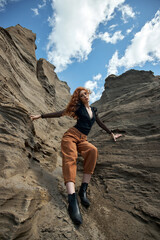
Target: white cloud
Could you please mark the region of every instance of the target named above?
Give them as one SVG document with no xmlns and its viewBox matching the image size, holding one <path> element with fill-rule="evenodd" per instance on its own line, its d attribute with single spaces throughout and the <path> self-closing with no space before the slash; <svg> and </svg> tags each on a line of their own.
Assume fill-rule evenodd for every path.
<svg viewBox="0 0 160 240">
<path fill-rule="evenodd" d="M 102 75 L 100 73 L 98 74 L 94 76 L 93 75 L 93 80 L 96 80 L 97 81 L 101 79 L 102 77 Z"/>
<path fill-rule="evenodd" d="M 118 72 L 117 68 L 119 67 L 118 55 L 118 51 L 116 51 L 109 62 L 109 65 L 106 65 L 107 69 L 108 67 L 108 75 L 113 74 L 117 74 Z"/>
<path fill-rule="evenodd" d="M 126 5 L 122 5 L 119 9 L 122 13 L 122 18 L 125 24 L 126 22 L 127 24 L 127 19 L 130 18 L 134 18 L 135 17 L 135 13 L 134 13 L 132 8 L 127 4 Z"/>
<path fill-rule="evenodd" d="M 90 80 L 85 83 L 85 88 L 90 89 L 92 92 L 94 88 L 97 88 L 97 82 L 96 81 L 92 81 Z"/>
<path fill-rule="evenodd" d="M 5 10 L 5 8 L 9 2 L 17 2 L 22 0 L 0 0 L 0 12 Z"/>
<path fill-rule="evenodd" d="M 42 4 L 38 4 L 37 8 L 32 8 L 30 9 L 34 12 L 35 16 L 39 15 L 39 9 L 41 9 L 45 7 L 46 5 L 47 0 L 42 0 Z M 12 0 L 15 1 L 17 0 Z"/>
<path fill-rule="evenodd" d="M 4 10 L 6 5 L 7 5 L 7 0 L 0 0 L 0 11 L 3 11 Z"/>
<path fill-rule="evenodd" d="M 98 74 L 94 76 L 93 75 L 93 80 L 88 80 L 90 81 L 85 82 L 84 87 L 90 89 L 92 93 L 91 92 L 90 98 L 90 102 L 92 103 L 99 99 L 101 96 L 102 92 L 104 89 L 104 87 L 101 87 L 101 82 L 99 81 L 102 77 L 102 76 L 100 73 Z"/>
<path fill-rule="evenodd" d="M 102 91 L 105 89 L 103 88 L 99 86 L 98 87 L 97 81 L 92 80 L 94 81 L 92 81 L 90 80 L 85 83 L 84 87 L 91 90 L 90 99 L 90 103 L 92 103 L 99 99 L 101 97 Z"/>
<path fill-rule="evenodd" d="M 99 89 L 99 90 L 95 92 L 96 91 L 92 91 L 92 92 L 90 96 L 90 103 L 92 103 L 100 99 L 100 98 L 102 94 L 102 91 L 105 89 Z"/>
<path fill-rule="evenodd" d="M 142 66 L 147 62 L 151 62 L 154 64 L 158 62 L 160 62 L 160 10 L 158 10 L 154 17 L 151 21 L 146 23 L 139 32 L 135 34 L 134 38 L 132 39 L 131 43 L 125 51 L 125 53 L 123 57 L 119 59 L 118 56 L 118 51 L 116 51 L 109 62 L 108 69 L 108 74 L 117 74 L 118 72 L 118 68 L 121 67 L 125 67 L 126 70 L 135 66 Z"/>
<path fill-rule="evenodd" d="M 126 32 L 127 34 L 131 33 L 134 27 L 135 26 L 131 27 L 131 28 L 126 30 Z"/>
<path fill-rule="evenodd" d="M 38 8 L 40 9 L 46 6 L 46 0 L 43 0 L 43 3 L 42 4 L 38 4 Z"/>
<path fill-rule="evenodd" d="M 48 60 L 56 66 L 56 71 L 59 72 L 67 68 L 68 64 L 70 64 L 76 60 L 81 61 L 86 60 L 89 54 L 92 50 L 92 43 L 96 36 L 96 31 L 100 23 L 104 23 L 111 19 L 113 16 L 115 8 L 118 8 L 126 0 L 118 0 L 114 1 L 110 0 L 81 0 L 77 1 L 73 0 L 68 0 L 66 5 L 64 1 L 52 0 L 52 7 L 54 11 L 54 15 L 48 19 L 52 30 L 48 38 L 49 41 L 47 46 L 47 50 Z"/>
<path fill-rule="evenodd" d="M 39 13 L 38 8 L 31 8 L 31 9 L 34 13 L 36 16 L 40 14 Z"/>
<path fill-rule="evenodd" d="M 110 26 L 109 29 L 112 30 L 116 27 L 118 26 L 118 24 L 114 24 Z"/>
<path fill-rule="evenodd" d="M 98 35 L 100 39 L 106 42 L 107 43 L 109 43 L 116 44 L 118 40 L 122 40 L 124 37 L 121 32 L 122 31 L 117 31 L 111 36 L 112 35 L 107 32 L 103 33 L 101 33 Z"/>
</svg>

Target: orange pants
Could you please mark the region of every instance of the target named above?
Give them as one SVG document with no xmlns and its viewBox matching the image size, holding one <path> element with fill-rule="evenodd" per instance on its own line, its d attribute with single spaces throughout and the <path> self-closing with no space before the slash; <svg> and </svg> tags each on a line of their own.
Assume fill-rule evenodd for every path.
<svg viewBox="0 0 160 240">
<path fill-rule="evenodd" d="M 61 150 L 63 157 L 63 166 L 62 164 L 64 180 L 65 184 L 68 182 L 74 182 L 75 184 L 77 166 L 76 164 L 77 154 L 78 151 L 84 159 L 83 168 L 84 166 L 84 173 L 89 174 L 93 174 L 96 163 L 98 152 L 96 147 L 87 141 L 87 137 L 86 135 L 82 133 L 74 127 L 73 127 L 68 130 L 68 131 L 64 133 L 61 144 Z"/>
</svg>

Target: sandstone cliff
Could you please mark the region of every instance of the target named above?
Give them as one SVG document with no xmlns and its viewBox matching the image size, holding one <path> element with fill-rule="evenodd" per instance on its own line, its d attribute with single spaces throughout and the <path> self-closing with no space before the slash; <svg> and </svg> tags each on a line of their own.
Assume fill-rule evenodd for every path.
<svg viewBox="0 0 160 240">
<path fill-rule="evenodd" d="M 34 113 L 51 112 L 63 109 L 66 105 L 70 98 L 70 90 L 67 84 L 59 80 L 52 65 L 44 59 L 36 60 L 35 53 L 35 43 L 36 35 L 29 30 L 18 25 L 6 29 L 0 28 L 0 227 L 0 239 L 43 239 L 95 239 L 119 240 L 126 239 L 130 240 L 141 239 L 149 240 L 154 239 L 159 239 L 160 215 L 159 210 L 160 186 L 159 173 L 160 166 L 159 162 L 160 152 L 159 148 L 160 132 L 159 124 L 160 120 L 160 95 L 159 91 L 160 77 L 154 76 L 152 72 L 130 70 L 120 76 L 111 75 L 106 79 L 104 92 L 100 100 L 93 104 L 98 107 L 99 115 L 108 127 L 124 135 L 115 144 L 109 136 L 95 124 L 88 139 L 99 148 L 99 156 L 95 173 L 89 188 L 89 197 L 92 203 L 91 207 L 87 210 L 81 207 L 84 223 L 80 228 L 74 227 L 67 213 L 67 196 L 62 178 L 61 167 L 60 141 L 65 130 L 74 124 L 74 120 L 66 117 L 55 119 L 40 119 L 34 122 L 30 121 L 29 114 Z M 78 166 L 77 186 L 79 186 L 82 173 L 82 158 L 78 157 Z"/>
<path fill-rule="evenodd" d="M 123 137 L 114 143 L 109 140 L 103 130 L 94 125 L 93 129 L 90 136 L 93 141 L 99 150 L 99 159 L 96 170 L 95 176 L 93 180 L 95 186 L 101 185 L 101 192 L 105 200 L 105 205 L 108 210 L 108 216 L 99 223 L 105 227 L 108 234 L 108 239 L 157 239 L 160 237 L 159 233 L 160 221 L 160 211 L 159 206 L 160 192 L 159 188 L 160 182 L 160 123 L 160 76 L 154 76 L 152 72 L 130 70 L 120 76 L 110 75 L 105 81 L 105 89 L 100 100 L 93 104 L 99 109 L 99 115 L 105 124 L 116 133 L 122 133 Z"/>
<path fill-rule="evenodd" d="M 33 123 L 30 120 L 29 115 L 45 112 L 51 112 L 63 109 L 70 98 L 70 90 L 66 83 L 59 80 L 54 71 L 54 66 L 49 63 L 44 59 L 36 60 L 35 53 L 35 41 L 36 35 L 29 30 L 18 25 L 15 27 L 11 27 L 7 29 L 0 29 L 0 50 L 1 54 L 0 65 L 0 156 L 0 204 L 1 208 L 0 215 L 0 222 L 1 228 L 0 235 L 0 239 L 39 239 L 39 231 L 37 227 L 40 209 L 46 204 L 53 201 L 54 208 L 57 200 L 61 204 L 61 195 L 57 197 L 58 191 L 58 183 L 56 175 L 61 176 L 61 170 L 59 171 L 61 165 L 60 152 L 60 141 L 63 133 L 67 127 L 71 125 L 73 121 L 67 118 L 40 120 Z M 50 197 L 54 194 L 54 198 Z"/>
</svg>

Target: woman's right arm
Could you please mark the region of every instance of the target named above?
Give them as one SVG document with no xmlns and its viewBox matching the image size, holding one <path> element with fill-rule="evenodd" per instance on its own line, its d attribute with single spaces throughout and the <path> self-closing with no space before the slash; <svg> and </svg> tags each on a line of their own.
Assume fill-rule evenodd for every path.
<svg viewBox="0 0 160 240">
<path fill-rule="evenodd" d="M 65 111 L 65 108 L 64 110 L 57 112 L 50 113 L 46 114 L 32 115 L 30 117 L 32 121 L 35 120 L 39 119 L 40 118 L 58 118 L 64 115 Z"/>
</svg>

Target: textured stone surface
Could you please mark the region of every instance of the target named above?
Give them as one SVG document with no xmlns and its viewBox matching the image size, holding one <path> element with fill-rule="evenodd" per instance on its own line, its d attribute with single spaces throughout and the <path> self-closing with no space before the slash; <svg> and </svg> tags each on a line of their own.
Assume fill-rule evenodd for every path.
<svg viewBox="0 0 160 240">
<path fill-rule="evenodd" d="M 148 240 L 159 239 L 159 227 L 160 223 L 159 202 L 160 197 L 159 186 L 160 131 L 159 127 L 160 117 L 160 95 L 159 91 L 160 83 L 160 76 L 154 76 L 152 72 L 139 71 L 131 70 L 119 76 L 110 75 L 105 82 L 105 90 L 100 100 L 94 104 L 98 109 L 101 118 L 109 128 L 116 132 L 120 132 L 124 135 L 114 143 L 106 133 L 95 124 L 89 136 L 89 140 L 99 148 L 99 156 L 95 172 L 88 190 L 88 195 L 92 203 L 89 209 L 85 209 L 80 205 L 84 223 L 79 228 L 73 225 L 67 213 L 67 196 L 62 178 L 61 164 L 60 141 L 65 130 L 74 124 L 74 120 L 67 117 L 56 119 L 40 119 L 31 123 L 29 115 L 33 114 L 51 112 L 63 109 L 70 99 L 70 90 L 66 83 L 59 80 L 54 70 L 56 68 L 44 59 L 35 60 L 35 43 L 36 35 L 29 30 L 18 25 L 6 29 L 0 28 L 0 227 L 0 239 L 30 239 L 47 240 L 51 239 L 106 240 L 131 240 L 140 239 Z M 78 161 L 77 190 L 81 180 L 83 160 L 79 156 Z"/>
<path fill-rule="evenodd" d="M 35 55 L 35 40 L 36 36 L 29 30 L 18 25 L 15 27 L 11 27 L 7 29 L 0 28 L 0 128 L 0 222 L 1 228 L 0 235 L 0 239 L 13 239 L 17 238 L 28 239 L 39 239 L 39 231 L 37 227 L 40 209 L 51 201 L 54 192 L 54 188 L 58 189 L 57 186 L 58 177 L 53 174 L 54 169 L 58 172 L 58 168 L 61 164 L 60 160 L 60 140 L 63 133 L 67 127 L 71 125 L 73 121 L 65 117 L 60 119 L 41 119 L 33 123 L 30 120 L 29 115 L 45 112 L 51 112 L 63 109 L 70 98 L 69 88 L 65 82 L 61 82 L 57 77 L 54 71 L 54 66 L 43 59 L 37 61 Z"/>
<path fill-rule="evenodd" d="M 116 143 L 112 142 L 103 130 L 102 130 L 95 124 L 91 133 L 90 138 L 94 144 L 99 148 L 99 160 L 96 169 L 95 176 L 93 182 L 96 187 L 100 188 L 100 183 L 103 197 L 105 200 L 105 206 L 109 206 L 109 218 L 102 221 L 104 225 L 107 225 L 106 230 L 108 233 L 108 239 L 159 239 L 160 215 L 160 211 L 159 207 L 160 201 L 160 191 L 159 187 L 160 183 L 160 132 L 160 94 L 159 90 L 160 86 L 160 76 L 154 76 L 152 72 L 130 70 L 120 76 L 116 76 L 112 75 L 107 78 L 105 82 L 105 90 L 100 100 L 94 104 L 99 109 L 99 115 L 105 124 L 115 132 L 124 134 Z"/>
</svg>

